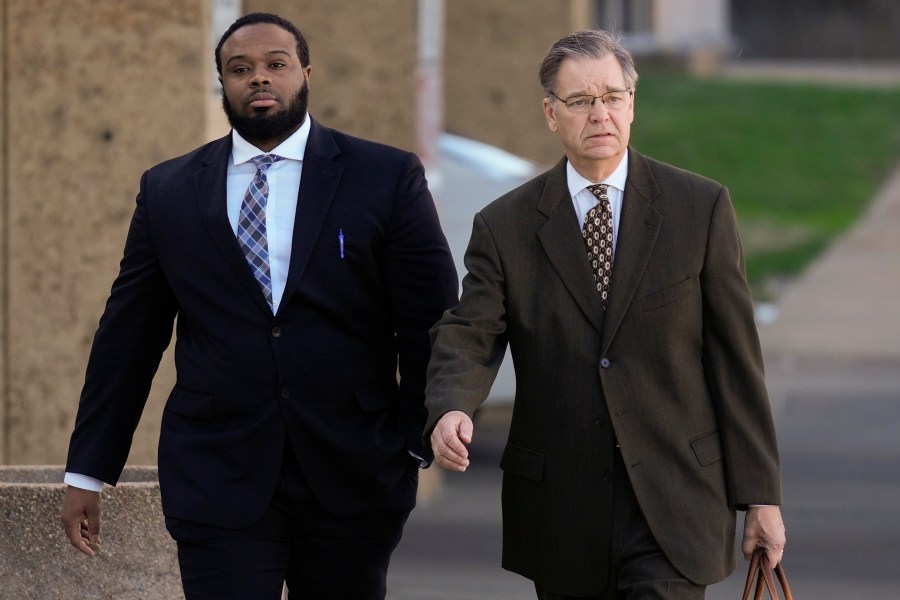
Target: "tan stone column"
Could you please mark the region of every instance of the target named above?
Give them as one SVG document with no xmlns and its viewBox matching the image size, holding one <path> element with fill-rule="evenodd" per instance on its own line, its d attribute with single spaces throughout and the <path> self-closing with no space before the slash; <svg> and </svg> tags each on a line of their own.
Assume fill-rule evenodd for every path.
<svg viewBox="0 0 900 600">
<path fill-rule="evenodd" d="M 8 256 L 7 245 L 8 181 L 6 173 L 8 140 L 6 123 L 8 116 L 6 99 L 7 81 L 7 43 L 8 35 L 7 0 L 0 0 L 0 465 L 8 463 L 8 421 L 7 417 L 9 398 L 8 351 L 9 343 L 7 323 L 9 319 L 8 306 Z"/>
<path fill-rule="evenodd" d="M 0 355 L 3 378 L 0 429 L 9 435 L 0 461 L 16 464 L 61 463 L 65 457 L 91 340 L 118 265 L 142 170 L 193 148 L 204 142 L 208 68 L 212 56 L 207 44 L 208 0 L 182 0 L 178 2 L 124 2 L 117 0 L 1 0 L 4 20 L 0 39 L 5 67 L 0 96 L 0 130 L 6 155 L 0 154 L 0 254 L 3 270 L 0 333 L 6 353 Z M 157 379 L 129 463 L 155 463 L 161 404 L 173 379 L 168 361 Z"/>
</svg>

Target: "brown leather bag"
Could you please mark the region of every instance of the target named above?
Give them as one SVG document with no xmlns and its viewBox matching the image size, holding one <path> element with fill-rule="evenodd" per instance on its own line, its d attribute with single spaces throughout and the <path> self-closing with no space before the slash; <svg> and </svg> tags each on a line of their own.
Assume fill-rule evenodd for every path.
<svg viewBox="0 0 900 600">
<path fill-rule="evenodd" d="M 772 600 L 779 600 L 779 596 L 773 575 L 773 571 L 767 567 L 765 560 L 765 548 L 759 548 L 753 553 L 743 594 L 742 600 L 762 600 L 764 592 L 768 591 Z M 781 564 L 775 566 L 774 572 L 780 585 L 785 600 L 794 600 L 785 574 Z"/>
</svg>

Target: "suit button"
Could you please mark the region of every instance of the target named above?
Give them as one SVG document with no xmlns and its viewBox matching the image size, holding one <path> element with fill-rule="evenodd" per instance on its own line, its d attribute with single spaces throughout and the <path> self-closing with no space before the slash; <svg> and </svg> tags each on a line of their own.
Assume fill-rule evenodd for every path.
<svg viewBox="0 0 900 600">
<path fill-rule="evenodd" d="M 603 418 L 597 418 L 593 422 L 595 426 L 603 426 L 605 423 L 605 419 Z"/>
<path fill-rule="evenodd" d="M 612 473 L 608 471 L 606 471 L 601 475 L 601 479 L 603 482 L 607 482 L 611 481 L 612 477 Z"/>
<path fill-rule="evenodd" d="M 281 389 L 280 394 L 281 398 L 286 399 L 290 397 L 290 392 L 289 388 L 286 388 L 286 387 Z"/>
<path fill-rule="evenodd" d="M 607 358 L 602 358 L 600 362 L 601 367 L 605 368 L 609 368 L 611 364 L 611 361 Z"/>
<path fill-rule="evenodd" d="M 277 326 L 272 328 L 271 333 L 272 337 L 278 338 L 282 335 L 282 331 L 279 326 L 278 328 Z"/>
</svg>

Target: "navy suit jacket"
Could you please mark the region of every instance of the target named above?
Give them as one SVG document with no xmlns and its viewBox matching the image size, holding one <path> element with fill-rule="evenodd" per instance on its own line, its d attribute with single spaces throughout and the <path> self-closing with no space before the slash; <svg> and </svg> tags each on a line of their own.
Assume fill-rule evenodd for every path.
<svg viewBox="0 0 900 600">
<path fill-rule="evenodd" d="M 226 212 L 226 173 L 232 145 L 230 135 L 156 166 L 143 175 L 119 273 L 95 335 L 66 469 L 115 484 L 123 467 L 159 361 L 170 340 L 175 319 L 177 381 L 164 410 L 159 443 L 159 472 L 164 512 L 169 516 L 218 526 L 247 527 L 262 514 L 274 492 L 288 440 L 316 497 L 335 514 L 351 514 L 378 502 L 416 465 L 409 450 L 429 460 L 431 451 L 422 444 L 424 381 L 429 352 L 428 328 L 457 300 L 457 276 L 419 160 L 411 153 L 344 135 L 313 122 L 303 164 L 288 277 L 279 311 L 273 316 L 231 229 Z"/>
</svg>

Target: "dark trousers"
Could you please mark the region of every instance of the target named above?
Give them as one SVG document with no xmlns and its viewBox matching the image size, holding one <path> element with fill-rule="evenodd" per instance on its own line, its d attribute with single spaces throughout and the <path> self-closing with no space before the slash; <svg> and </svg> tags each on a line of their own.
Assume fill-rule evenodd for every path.
<svg viewBox="0 0 900 600">
<path fill-rule="evenodd" d="M 175 519 L 167 519 L 167 528 L 177 543 L 180 569 L 186 600 L 279 600 L 286 582 L 291 600 L 384 600 L 386 593 L 386 575 L 391 554 L 400 541 L 402 530 L 410 511 L 399 499 L 415 493 L 418 472 L 413 468 L 391 496 L 367 511 L 347 517 L 334 516 L 324 509 L 313 496 L 291 451 L 286 451 L 281 480 L 270 506 L 259 521 L 249 528 L 241 530 L 218 528 Z"/>
<path fill-rule="evenodd" d="M 578 600 L 702 600 L 705 595 L 705 587 L 693 583 L 682 576 L 663 553 L 652 534 L 640 509 L 620 454 L 616 451 L 616 459 L 614 463 L 614 491 L 611 544 L 612 577 L 604 594 Z M 556 594 L 535 584 L 538 600 L 575 600 L 574 597 Z"/>
</svg>

